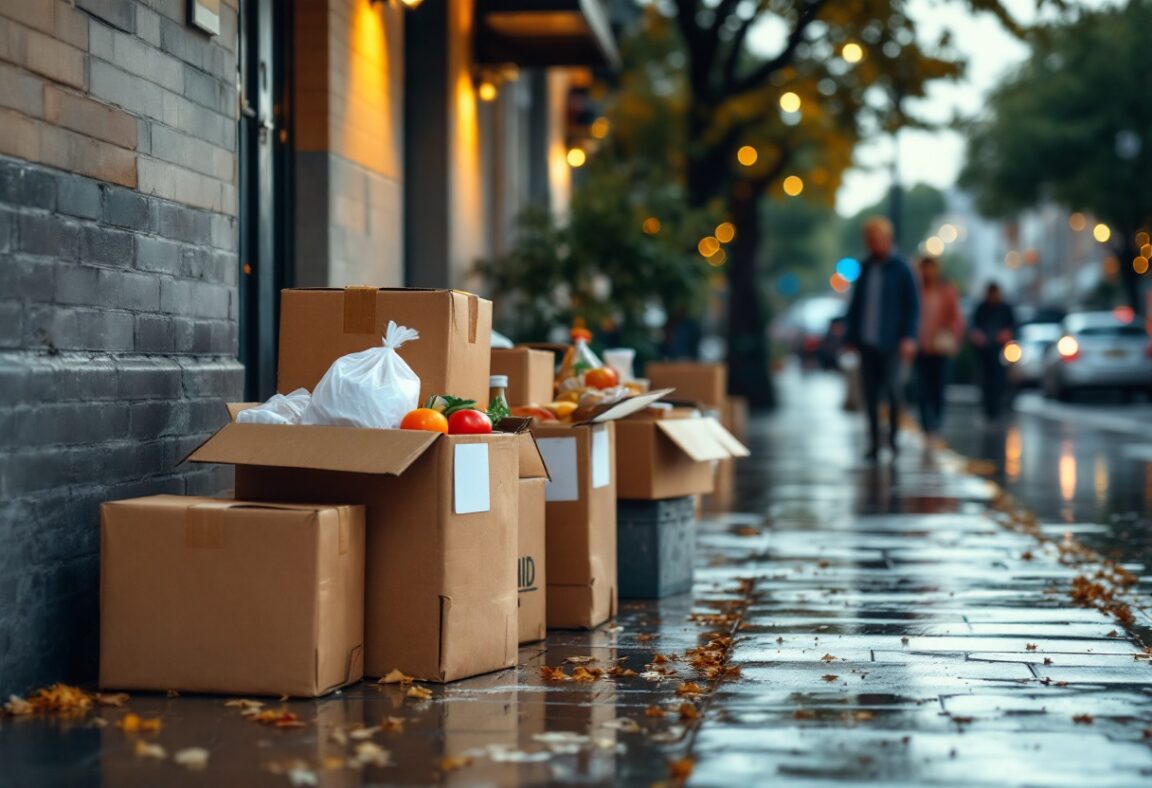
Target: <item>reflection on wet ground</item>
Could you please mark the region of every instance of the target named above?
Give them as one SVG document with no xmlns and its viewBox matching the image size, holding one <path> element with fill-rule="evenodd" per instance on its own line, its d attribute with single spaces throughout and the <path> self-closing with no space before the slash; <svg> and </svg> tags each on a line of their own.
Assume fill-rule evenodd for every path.
<svg viewBox="0 0 1152 788">
<path fill-rule="evenodd" d="M 785 380 L 782 411 L 753 425 L 753 456 L 739 467 L 732 510 L 707 516 L 699 527 L 695 592 L 660 603 L 625 603 L 616 623 L 594 632 L 553 632 L 544 643 L 524 647 L 517 669 L 431 689 L 430 699 L 409 698 L 403 687 L 363 683 L 329 699 L 285 702 L 307 725 L 279 731 L 253 723 L 219 698 L 136 696 L 127 703 L 136 714 L 163 716 L 163 730 L 145 737 L 171 754 L 190 745 L 210 750 L 208 769 L 198 772 L 137 754 L 135 738 L 114 726 L 125 711 L 109 709 L 73 723 L 33 718 L 0 719 L 0 785 L 240 786 L 429 784 L 650 784 L 668 779 L 670 761 L 693 759 L 692 785 L 857 783 L 907 784 L 1139 785 L 1152 781 L 1152 670 L 1140 646 L 1101 613 L 1072 606 L 1065 593 L 1075 572 L 1025 534 L 1005 530 L 986 515 L 993 485 L 961 472 L 949 455 L 925 456 L 910 435 L 898 462 L 871 467 L 857 460 L 863 448 L 857 422 L 838 411 L 840 390 L 834 381 L 817 376 Z M 741 677 L 712 683 L 684 662 L 685 651 L 731 633 Z M 542 666 L 629 668 L 641 675 L 598 678 L 587 683 L 547 681 L 539 672 Z M 1059 501 L 1059 456 L 1035 460 L 1018 447 L 1021 479 L 1030 461 L 1054 469 L 1048 488 Z M 1095 479 L 1076 446 L 1075 508 L 1082 488 L 1093 494 Z M 1095 523 L 1093 510 L 1076 507 L 1073 522 Z M 704 694 L 678 694 L 684 680 L 700 683 Z M 1026 450 L 1033 440 L 1023 428 L 1015 440 Z M 94 715 L 113 723 L 96 728 Z"/>
</svg>

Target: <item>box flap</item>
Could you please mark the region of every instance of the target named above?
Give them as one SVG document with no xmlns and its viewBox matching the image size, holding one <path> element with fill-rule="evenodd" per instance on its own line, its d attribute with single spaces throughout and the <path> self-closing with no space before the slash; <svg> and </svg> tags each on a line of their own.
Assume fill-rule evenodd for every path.
<svg viewBox="0 0 1152 788">
<path fill-rule="evenodd" d="M 629 397 L 607 406 L 603 406 L 595 411 L 594 415 L 579 424 L 601 423 L 620 419 L 642 410 L 652 403 L 661 399 L 675 389 L 662 389 L 644 394 Z"/>
<path fill-rule="evenodd" d="M 259 406 L 264 403 L 256 402 L 246 402 L 242 403 L 227 403 L 226 407 L 231 421 L 235 421 L 238 414 L 242 411 Z"/>
<path fill-rule="evenodd" d="M 551 480 L 535 439 L 529 431 L 518 435 L 517 444 L 519 455 L 519 478 L 542 478 Z"/>
<path fill-rule="evenodd" d="M 750 456 L 750 450 L 739 441 L 734 435 L 714 418 L 708 417 L 703 420 L 708 423 L 709 429 L 718 442 L 725 447 L 732 457 L 739 457 L 741 458 Z"/>
<path fill-rule="evenodd" d="M 731 453 L 716 437 L 707 423 L 710 419 L 676 419 L 655 421 L 656 428 L 666 436 L 679 448 L 692 459 L 697 462 L 725 459 L 731 457 Z"/>
<path fill-rule="evenodd" d="M 233 423 L 223 427 L 188 456 L 189 461 L 277 467 L 287 467 L 360 473 L 400 475 L 436 441 L 440 433 L 411 430 L 388 430 L 322 426 L 280 425 Z"/>
</svg>

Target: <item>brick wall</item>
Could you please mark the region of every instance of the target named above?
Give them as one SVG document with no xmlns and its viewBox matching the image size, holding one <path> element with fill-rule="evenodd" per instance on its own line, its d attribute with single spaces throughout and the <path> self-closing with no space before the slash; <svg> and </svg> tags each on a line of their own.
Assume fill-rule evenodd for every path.
<svg viewBox="0 0 1152 788">
<path fill-rule="evenodd" d="M 176 466 L 181 458 L 225 419 L 222 402 L 242 395 L 242 369 L 237 362 L 236 101 L 236 3 L 224 0 L 221 35 L 211 38 L 187 26 L 185 0 L 0 0 L 0 696 L 54 680 L 86 681 L 95 677 L 98 598 L 99 505 L 103 500 L 161 492 L 213 493 L 230 485 L 226 470 Z"/>
<path fill-rule="evenodd" d="M 296 280 L 299 285 L 339 285 L 367 283 L 394 286 L 403 284 L 402 174 L 403 8 L 397 3 L 374 3 L 369 0 L 295 0 L 294 57 L 296 156 Z"/>
</svg>

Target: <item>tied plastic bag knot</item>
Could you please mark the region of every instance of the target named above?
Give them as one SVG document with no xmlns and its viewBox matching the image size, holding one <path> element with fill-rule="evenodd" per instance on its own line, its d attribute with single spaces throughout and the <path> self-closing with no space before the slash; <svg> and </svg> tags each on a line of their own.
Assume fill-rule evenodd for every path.
<svg viewBox="0 0 1152 788">
<path fill-rule="evenodd" d="M 402 326 L 398 326 L 395 322 L 390 320 L 386 329 L 385 335 L 382 338 L 382 346 L 388 349 L 397 350 L 407 342 L 420 339 L 418 330 Z"/>
<path fill-rule="evenodd" d="M 314 389 L 311 400 L 301 418 L 301 424 L 387 429 L 397 429 L 408 412 L 418 407 L 421 381 L 396 350 L 406 343 L 419 338 L 418 331 L 389 322 L 381 346 L 342 356 L 333 363 Z"/>
</svg>

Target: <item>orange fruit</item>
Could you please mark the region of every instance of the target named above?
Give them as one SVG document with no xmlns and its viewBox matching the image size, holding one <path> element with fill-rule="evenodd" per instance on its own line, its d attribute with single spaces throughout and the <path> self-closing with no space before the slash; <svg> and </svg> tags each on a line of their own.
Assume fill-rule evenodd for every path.
<svg viewBox="0 0 1152 788">
<path fill-rule="evenodd" d="M 418 408 L 407 413 L 401 423 L 401 429 L 412 430 L 420 430 L 436 432 L 447 434 L 449 429 L 448 420 L 442 413 L 431 408 Z"/>
<path fill-rule="evenodd" d="M 601 389 L 607 389 L 615 387 L 619 382 L 619 377 L 616 371 L 609 367 L 600 367 L 592 369 L 585 373 L 584 381 L 586 386 Z"/>
</svg>

